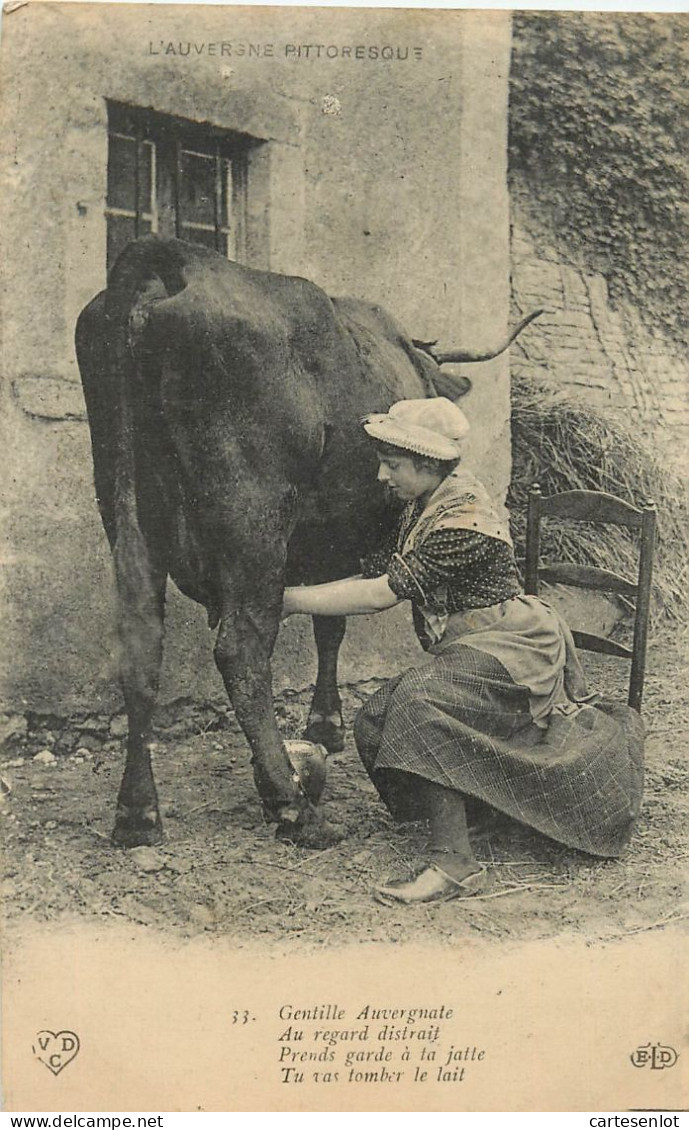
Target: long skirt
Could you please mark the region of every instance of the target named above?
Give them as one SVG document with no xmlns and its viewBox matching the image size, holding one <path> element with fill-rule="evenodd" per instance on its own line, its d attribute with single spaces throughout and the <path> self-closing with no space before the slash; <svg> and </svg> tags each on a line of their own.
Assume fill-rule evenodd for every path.
<svg viewBox="0 0 689 1130">
<path fill-rule="evenodd" d="M 598 856 L 617 857 L 629 839 L 640 810 L 643 784 L 643 728 L 639 714 L 627 707 L 605 702 L 583 705 L 565 704 L 552 710 L 545 730 L 532 723 L 527 688 L 516 684 L 499 660 L 477 648 L 456 642 L 425 664 L 394 678 L 368 700 L 355 719 L 354 735 L 359 754 L 379 794 L 397 819 L 408 820 L 422 816 L 415 802 L 420 777 L 479 800 L 563 844 Z"/>
</svg>

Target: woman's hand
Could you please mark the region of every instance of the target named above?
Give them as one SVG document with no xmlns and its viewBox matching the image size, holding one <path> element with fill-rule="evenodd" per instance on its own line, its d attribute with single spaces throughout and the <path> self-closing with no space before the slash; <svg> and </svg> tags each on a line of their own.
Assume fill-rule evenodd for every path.
<svg viewBox="0 0 689 1130">
<path fill-rule="evenodd" d="M 285 588 L 283 596 L 283 603 L 280 617 L 281 621 L 286 619 L 296 611 L 293 602 L 293 590 L 290 588 Z"/>
</svg>

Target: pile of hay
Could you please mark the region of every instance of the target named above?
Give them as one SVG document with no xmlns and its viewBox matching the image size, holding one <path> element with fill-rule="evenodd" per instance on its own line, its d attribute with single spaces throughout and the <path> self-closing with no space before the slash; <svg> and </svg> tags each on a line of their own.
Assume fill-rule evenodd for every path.
<svg viewBox="0 0 689 1130">
<path fill-rule="evenodd" d="M 689 605 L 689 508 L 686 489 L 678 476 L 662 466 L 636 432 L 596 410 L 558 386 L 538 378 L 514 375 L 512 386 L 512 424 L 513 470 L 508 500 L 517 555 L 523 559 L 528 491 L 536 481 L 545 495 L 571 489 L 604 490 L 637 506 L 652 500 L 658 509 L 658 533 L 654 566 L 653 620 L 686 622 Z M 637 533 L 620 528 L 582 523 L 545 522 L 542 536 L 543 558 L 553 560 L 567 560 L 606 568 L 634 579 L 638 562 Z"/>
</svg>

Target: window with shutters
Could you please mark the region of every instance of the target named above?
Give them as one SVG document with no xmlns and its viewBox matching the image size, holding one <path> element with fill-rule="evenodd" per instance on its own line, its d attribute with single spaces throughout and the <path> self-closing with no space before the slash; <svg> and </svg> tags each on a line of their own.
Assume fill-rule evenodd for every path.
<svg viewBox="0 0 689 1130">
<path fill-rule="evenodd" d="M 107 264 L 109 268 L 129 240 L 150 233 L 173 236 L 213 248 L 229 258 L 243 262 L 246 258 L 247 165 L 249 151 L 256 141 L 244 135 L 117 103 L 108 103 L 109 133 L 106 213 L 107 221 Z"/>
</svg>

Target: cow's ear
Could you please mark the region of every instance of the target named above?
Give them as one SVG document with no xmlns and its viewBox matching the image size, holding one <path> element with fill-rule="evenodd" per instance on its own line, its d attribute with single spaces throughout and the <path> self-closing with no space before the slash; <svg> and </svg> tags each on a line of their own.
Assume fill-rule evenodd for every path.
<svg viewBox="0 0 689 1130">
<path fill-rule="evenodd" d="M 453 401 L 460 399 L 469 393 L 473 386 L 470 378 L 457 372 L 447 371 L 444 369 L 439 369 L 431 378 L 439 396 L 443 396 Z"/>
<path fill-rule="evenodd" d="M 412 345 L 416 348 L 426 353 L 433 358 L 432 347 L 437 344 L 437 339 L 433 341 L 421 341 L 416 339 L 412 339 Z"/>
</svg>

